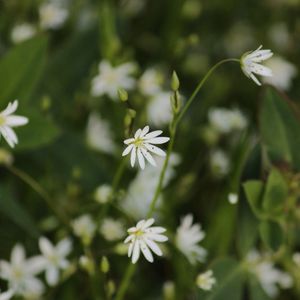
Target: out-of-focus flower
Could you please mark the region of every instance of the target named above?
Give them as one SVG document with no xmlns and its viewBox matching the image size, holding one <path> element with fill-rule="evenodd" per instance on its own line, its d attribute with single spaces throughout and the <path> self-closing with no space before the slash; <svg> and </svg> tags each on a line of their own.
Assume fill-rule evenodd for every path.
<svg viewBox="0 0 300 300">
<path fill-rule="evenodd" d="M 210 165 L 212 173 L 217 177 L 222 177 L 228 174 L 230 170 L 230 162 L 228 157 L 225 152 L 219 149 L 211 152 L 209 162 L 210 160 Z"/>
<path fill-rule="evenodd" d="M 162 132 L 161 130 L 157 130 L 149 133 L 149 126 L 146 126 L 142 129 L 138 129 L 135 134 L 133 138 L 125 139 L 124 144 L 128 145 L 123 152 L 121 156 L 125 156 L 131 153 L 131 166 L 134 167 L 136 160 L 137 156 L 139 164 L 142 170 L 145 168 L 145 158 L 151 165 L 156 166 L 155 161 L 149 151 L 157 155 L 162 156 L 166 156 L 165 152 L 152 144 L 163 144 L 169 141 L 169 137 L 158 137 Z"/>
<path fill-rule="evenodd" d="M 125 233 L 126 233 L 124 227 L 123 223 L 117 220 L 115 220 L 111 218 L 105 218 L 102 222 L 99 230 L 106 240 L 110 241 L 114 241 L 119 240 L 124 237 Z"/>
<path fill-rule="evenodd" d="M 83 255 L 79 259 L 79 264 L 81 268 L 90 274 L 93 274 L 95 270 L 95 266 L 93 261 L 88 257 Z"/>
<path fill-rule="evenodd" d="M 96 97 L 97 96 L 107 95 L 113 100 L 118 100 L 118 90 L 120 89 L 129 90 L 135 88 L 136 80 L 132 76 L 136 69 L 136 65 L 131 62 L 125 63 L 115 67 L 111 65 L 108 61 L 102 61 L 99 65 L 99 74 L 95 77 L 94 77 L 92 81 L 91 94 Z"/>
<path fill-rule="evenodd" d="M 122 13 L 123 13 L 129 17 L 134 16 L 141 12 L 144 8 L 146 3 L 146 1 L 140 0 L 124 0 L 121 2 L 122 8 Z"/>
<path fill-rule="evenodd" d="M 11 35 L 11 39 L 13 43 L 17 44 L 29 39 L 35 35 L 36 33 L 36 28 L 31 24 L 27 23 L 23 23 L 23 24 L 16 25 L 12 30 Z"/>
<path fill-rule="evenodd" d="M 89 146 L 96 150 L 106 153 L 110 154 L 115 152 L 116 148 L 115 144 L 113 140 L 111 130 L 109 125 L 107 121 L 106 121 L 98 114 L 94 112 L 92 113 L 91 113 L 88 120 L 86 133 L 87 135 L 87 142 Z"/>
<path fill-rule="evenodd" d="M 204 290 L 207 291 L 211 290 L 216 283 L 216 280 L 214 276 L 213 275 L 213 271 L 211 270 L 209 270 L 203 273 L 198 275 L 196 279 L 196 283 L 199 288 Z"/>
<path fill-rule="evenodd" d="M 5 165 L 12 165 L 14 160 L 14 158 L 11 152 L 10 152 L 3 148 L 0 148 L 0 165 L 4 164 Z"/>
<path fill-rule="evenodd" d="M 234 130 L 242 130 L 247 126 L 248 122 L 246 118 L 240 110 L 236 109 L 217 108 L 213 108 L 209 110 L 208 117 L 210 125 L 218 132 L 221 133 L 229 133 Z"/>
<path fill-rule="evenodd" d="M 67 268 L 69 264 L 69 262 L 66 258 L 72 250 L 72 244 L 70 239 L 66 238 L 62 240 L 55 246 L 45 237 L 41 237 L 39 240 L 39 246 L 41 251 L 44 258 L 44 262 L 47 282 L 51 287 L 57 284 L 59 280 L 59 270 L 61 269 L 63 270 Z"/>
<path fill-rule="evenodd" d="M 279 288 L 287 289 L 293 286 L 293 280 L 291 276 L 287 273 L 280 270 L 276 268 L 272 262 L 266 257 L 261 256 L 256 250 L 252 250 L 248 255 L 246 259 L 249 265 L 249 271 L 253 273 L 257 278 L 262 288 L 265 292 L 270 298 L 275 298 L 279 293 Z"/>
<path fill-rule="evenodd" d="M 162 299 L 167 300 L 175 300 L 175 285 L 173 281 L 166 281 L 163 285 L 163 292 L 164 298 Z"/>
<path fill-rule="evenodd" d="M 22 245 L 18 244 L 12 249 L 10 262 L 2 260 L 0 262 L 0 278 L 8 281 L 9 289 L 11 289 L 15 295 L 26 297 L 33 296 L 37 296 L 42 294 L 44 290 L 44 286 L 42 282 L 37 278 L 35 276 L 40 273 L 44 270 L 44 260 L 42 256 L 36 256 L 26 259 L 25 255 L 25 251 Z"/>
<path fill-rule="evenodd" d="M 197 244 L 204 239 L 205 235 L 204 231 L 201 230 L 201 225 L 197 223 L 193 224 L 193 217 L 190 213 L 181 219 L 181 223 L 177 230 L 175 239 L 175 243 L 178 249 L 184 254 L 191 264 L 195 264 L 198 262 L 202 262 L 206 259 L 207 251 L 203 248 Z"/>
<path fill-rule="evenodd" d="M 12 290 L 8 290 L 8 291 L 1 293 L 0 291 L 0 300 L 7 300 L 11 299 L 14 294 Z"/>
<path fill-rule="evenodd" d="M 86 214 L 83 215 L 74 220 L 72 224 L 75 235 L 76 235 L 81 239 L 83 243 L 89 245 L 91 242 L 95 234 L 96 229 L 96 225 L 92 219 L 90 215 Z"/>
<path fill-rule="evenodd" d="M 164 126 L 168 124 L 169 124 L 172 119 L 172 109 L 170 100 L 170 96 L 171 96 L 169 92 L 159 92 L 151 97 L 147 106 L 147 114 L 149 122 L 154 125 L 158 127 L 159 126 Z"/>
<path fill-rule="evenodd" d="M 271 84 L 282 90 L 288 90 L 291 86 L 292 83 L 292 79 L 296 76 L 297 72 L 297 68 L 291 63 L 287 61 L 280 57 L 277 56 L 272 58 L 265 64 L 273 71 L 273 76 L 271 77 L 267 77 L 263 78 L 263 82 Z"/>
<path fill-rule="evenodd" d="M 268 59 L 273 55 L 272 51 L 268 49 L 266 50 L 261 50 L 262 46 L 262 45 L 256 49 L 257 50 L 251 52 L 247 52 L 241 57 L 240 61 L 242 70 L 247 77 L 252 79 L 257 85 L 261 85 L 261 84 L 254 74 L 255 74 L 268 77 L 272 76 L 272 70 L 260 64 L 262 62 Z"/>
<path fill-rule="evenodd" d="M 284 23 L 276 23 L 271 26 L 269 30 L 268 35 L 271 41 L 278 50 L 284 51 L 289 47 L 291 46 L 291 37 L 286 23 L 282 22 Z"/>
<path fill-rule="evenodd" d="M 297 252 L 293 254 L 292 258 L 295 264 L 299 267 L 300 267 L 300 252 Z"/>
<path fill-rule="evenodd" d="M 2 135 L 5 139 L 9 145 L 10 147 L 14 148 L 14 146 L 18 143 L 18 139 L 13 129 L 11 128 L 24 125 L 28 123 L 28 118 L 22 116 L 14 115 L 13 114 L 16 110 L 18 106 L 18 100 L 16 100 L 12 103 L 9 103 L 6 109 L 1 112 L 0 113 L 0 136 Z"/>
<path fill-rule="evenodd" d="M 135 264 L 140 256 L 140 252 L 142 252 L 147 261 L 152 262 L 154 261 L 153 256 L 150 250 L 158 256 L 162 256 L 163 254 L 156 242 L 165 242 L 169 239 L 165 235 L 161 234 L 167 230 L 162 227 L 151 227 L 155 221 L 152 217 L 151 219 L 139 221 L 136 226 L 128 229 L 129 236 L 125 239 L 124 243 L 129 243 L 128 253 L 128 257 L 131 257 L 132 263 Z"/>
<path fill-rule="evenodd" d="M 68 17 L 69 13 L 68 10 L 61 6 L 59 2 L 57 1 L 49 1 L 49 2 L 42 4 L 39 9 L 40 25 L 42 29 L 58 29 L 62 27 Z"/>
<path fill-rule="evenodd" d="M 101 204 L 103 204 L 107 203 L 112 195 L 112 188 L 111 186 L 107 184 L 104 184 L 100 186 L 95 190 L 94 197 L 95 201 Z"/>
<path fill-rule="evenodd" d="M 238 201 L 238 195 L 235 193 L 229 193 L 228 198 L 229 203 L 232 204 L 236 204 Z"/>
<path fill-rule="evenodd" d="M 145 71 L 141 77 L 138 82 L 138 86 L 140 90 L 144 95 L 148 96 L 152 96 L 156 94 L 161 92 L 162 77 L 160 73 L 157 70 L 153 69 L 149 69 Z"/>
</svg>

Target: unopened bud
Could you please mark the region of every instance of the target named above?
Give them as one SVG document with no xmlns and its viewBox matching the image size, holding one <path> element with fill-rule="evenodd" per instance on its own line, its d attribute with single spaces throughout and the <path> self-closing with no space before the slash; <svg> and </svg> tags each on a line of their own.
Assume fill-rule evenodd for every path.
<svg viewBox="0 0 300 300">
<path fill-rule="evenodd" d="M 173 91 L 178 91 L 180 84 L 180 82 L 176 72 L 174 71 L 173 70 L 171 82 L 171 87 Z"/>
<path fill-rule="evenodd" d="M 180 110 L 181 107 L 180 98 L 179 92 L 177 91 L 178 90 L 174 91 L 173 95 L 171 95 L 171 103 L 172 109 L 174 114 L 177 114 Z"/>
<path fill-rule="evenodd" d="M 112 296 L 116 291 L 116 287 L 114 281 L 110 280 L 109 280 L 107 284 L 107 290 L 109 297 L 113 297 Z"/>
<path fill-rule="evenodd" d="M 109 262 L 106 256 L 103 256 L 102 258 L 100 267 L 102 272 L 105 274 L 109 272 L 110 266 Z"/>
<path fill-rule="evenodd" d="M 0 148 L 0 165 L 3 164 L 3 165 L 7 165 L 9 166 L 13 164 L 13 160 L 14 160 L 12 155 L 11 152 L 10 152 L 3 148 Z"/>
<path fill-rule="evenodd" d="M 163 290 L 164 300 L 174 300 L 175 298 L 175 287 L 174 282 L 170 281 L 166 281 L 168 282 L 165 282 L 163 286 Z"/>
<path fill-rule="evenodd" d="M 126 102 L 128 99 L 128 95 L 127 91 L 121 88 L 119 89 L 118 90 L 118 94 L 119 98 L 122 102 Z"/>
</svg>

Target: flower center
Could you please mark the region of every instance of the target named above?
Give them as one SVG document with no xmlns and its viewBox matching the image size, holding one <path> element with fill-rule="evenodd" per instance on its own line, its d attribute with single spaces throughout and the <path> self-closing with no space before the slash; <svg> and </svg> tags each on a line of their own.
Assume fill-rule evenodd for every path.
<svg viewBox="0 0 300 300">
<path fill-rule="evenodd" d="M 2 115 L 0 113 L 0 126 L 1 126 L 5 125 L 6 121 L 6 118 Z"/>
<path fill-rule="evenodd" d="M 142 140 L 144 139 L 138 138 L 136 139 L 135 140 L 133 143 L 136 147 L 140 147 L 143 146 L 144 141 Z"/>
</svg>

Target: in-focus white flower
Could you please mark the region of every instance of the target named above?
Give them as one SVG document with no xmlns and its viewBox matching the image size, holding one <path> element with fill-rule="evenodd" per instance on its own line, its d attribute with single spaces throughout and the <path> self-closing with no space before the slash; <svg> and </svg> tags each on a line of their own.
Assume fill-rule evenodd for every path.
<svg viewBox="0 0 300 300">
<path fill-rule="evenodd" d="M 228 174 L 230 170 L 230 162 L 228 157 L 226 153 L 223 151 L 219 149 L 211 152 L 210 157 L 210 165 L 212 173 L 217 177 L 222 177 Z"/>
<path fill-rule="evenodd" d="M 175 240 L 175 243 L 178 249 L 184 254 L 191 264 L 195 264 L 198 262 L 202 262 L 206 259 L 207 251 L 202 247 L 198 243 L 204 239 L 205 235 L 204 231 L 201 230 L 201 225 L 197 223 L 193 224 L 193 217 L 190 213 L 181 219 L 180 225 L 177 229 Z"/>
<path fill-rule="evenodd" d="M 122 89 L 129 90 L 135 88 L 136 80 L 132 76 L 136 69 L 136 65 L 131 62 L 125 63 L 118 66 L 114 67 L 107 61 L 102 61 L 99 65 L 99 74 L 93 78 L 92 83 L 91 92 L 92 96 L 98 96 L 107 95 L 113 100 L 118 100 L 118 90 L 122 88 Z"/>
<path fill-rule="evenodd" d="M 28 123 L 28 118 L 22 116 L 14 115 L 13 114 L 16 110 L 18 107 L 18 100 L 16 100 L 12 103 L 9 103 L 5 110 L 3 110 L 0 114 L 0 136 L 2 135 L 5 139 L 9 145 L 10 147 L 14 148 L 14 146 L 18 143 L 18 139 L 17 136 L 12 128 L 24 125 Z"/>
<path fill-rule="evenodd" d="M 26 297 L 31 296 L 37 296 L 42 294 L 44 290 L 44 286 L 42 282 L 37 278 L 35 276 L 40 273 L 44 270 L 44 260 L 42 256 L 36 256 L 26 259 L 25 255 L 25 251 L 22 245 L 18 244 L 12 249 L 10 262 L 3 260 L 0 261 L 0 278 L 8 281 L 9 289 L 11 289 L 15 295 Z"/>
<path fill-rule="evenodd" d="M 12 290 L 8 290 L 8 291 L 1 293 L 0 291 L 0 300 L 7 300 L 11 299 L 14 294 Z"/>
<path fill-rule="evenodd" d="M 262 44 L 259 48 L 252 52 L 248 52 L 243 55 L 240 60 L 242 70 L 247 77 L 252 79 L 257 85 L 261 85 L 261 84 L 254 74 L 265 76 L 269 77 L 272 76 L 272 70 L 260 64 L 262 62 L 268 59 L 273 55 L 272 51 L 268 49 L 266 50 L 261 50 L 262 46 Z"/>
<path fill-rule="evenodd" d="M 111 129 L 108 122 L 103 119 L 98 113 L 92 112 L 90 115 L 88 120 L 86 132 L 87 136 L 87 142 L 90 147 L 96 150 L 106 153 L 110 154 L 115 152 L 116 148 L 116 146 L 113 140 L 112 135 Z"/>
<path fill-rule="evenodd" d="M 267 256 L 265 257 L 259 254 L 256 250 L 252 250 L 247 256 L 247 261 L 249 264 L 250 271 L 256 276 L 262 288 L 265 292 L 270 298 L 275 298 L 279 293 L 279 288 L 287 289 L 293 286 L 293 278 L 287 273 L 280 270 L 275 267 L 273 263 L 269 260 Z"/>
<path fill-rule="evenodd" d="M 131 166 L 134 167 L 137 156 L 141 169 L 145 169 L 145 158 L 151 165 L 156 166 L 155 161 L 152 156 L 149 152 L 153 153 L 160 156 L 166 156 L 165 152 L 152 144 L 161 144 L 165 143 L 169 141 L 169 137 L 158 137 L 162 132 L 161 130 L 157 130 L 149 133 L 149 126 L 146 126 L 142 129 L 138 129 L 135 134 L 133 138 L 125 139 L 124 144 L 128 145 L 123 152 L 121 156 L 127 156 L 131 151 Z"/>
<path fill-rule="evenodd" d="M 81 238 L 82 242 L 85 244 L 90 244 L 95 234 L 96 229 L 96 225 L 90 215 L 86 214 L 84 214 L 73 221 L 72 225 L 75 235 L 76 235 Z"/>
<path fill-rule="evenodd" d="M 47 283 L 51 286 L 53 286 L 57 284 L 59 280 L 59 273 L 60 269 L 64 270 L 69 266 L 69 262 L 66 258 L 72 250 L 72 243 L 70 239 L 66 238 L 62 240 L 55 246 L 45 237 L 41 237 L 39 240 L 39 246 L 43 256 L 45 268 L 46 276 Z"/>
<path fill-rule="evenodd" d="M 95 191 L 94 196 L 95 201 L 101 204 L 103 204 L 107 203 L 112 195 L 112 188 L 111 186 L 107 184 L 102 184 L 104 185 L 100 185 Z"/>
<path fill-rule="evenodd" d="M 162 256 L 163 254 L 156 242 L 165 242 L 169 239 L 165 235 L 161 234 L 167 230 L 162 227 L 151 227 L 155 221 L 152 217 L 151 219 L 139 221 L 136 226 L 128 229 L 129 236 L 125 239 L 124 243 L 129 243 L 128 253 L 128 257 L 131 257 L 132 263 L 136 263 L 140 256 L 140 252 L 142 252 L 147 261 L 152 262 L 154 261 L 153 256 L 150 250 L 158 256 Z"/>
<path fill-rule="evenodd" d="M 216 280 L 213 274 L 213 271 L 211 270 L 209 270 L 203 273 L 198 275 L 196 279 L 196 283 L 199 288 L 204 290 L 207 291 L 211 290 L 216 283 Z"/>
<path fill-rule="evenodd" d="M 265 65 L 271 69 L 272 69 L 273 75 L 272 77 L 267 77 L 263 78 L 263 82 L 266 83 L 271 84 L 282 90 L 287 90 L 291 87 L 292 81 L 292 79 L 296 76 L 297 72 L 297 68 L 291 63 L 280 57 L 276 56 L 270 59 Z"/>
<path fill-rule="evenodd" d="M 161 92 L 152 96 L 147 106 L 147 116 L 150 123 L 158 127 L 159 126 L 164 126 L 170 123 L 172 119 L 172 109 L 170 99 L 170 95 L 172 95 L 168 92 Z"/>
<path fill-rule="evenodd" d="M 36 28 L 32 25 L 28 23 L 24 23 L 22 24 L 16 25 L 12 30 L 11 35 L 11 39 L 13 43 L 17 44 L 29 39 L 35 35 L 36 33 Z"/>
<path fill-rule="evenodd" d="M 145 71 L 141 77 L 138 82 L 138 86 L 140 90 L 144 95 L 148 96 L 152 96 L 161 92 L 162 78 L 161 74 L 156 70 L 154 69 L 149 69 Z"/>
<path fill-rule="evenodd" d="M 229 203 L 232 204 L 236 204 L 238 201 L 238 195 L 235 193 L 229 193 L 228 198 Z"/>
<path fill-rule="evenodd" d="M 123 238 L 126 232 L 125 231 L 123 223 L 121 221 L 115 220 L 111 218 L 105 218 L 102 222 L 99 230 L 106 240 L 110 241 L 114 241 L 119 240 Z"/>
<path fill-rule="evenodd" d="M 62 27 L 68 17 L 69 13 L 67 9 L 63 8 L 59 3 L 58 1 L 54 1 L 46 3 L 45 3 L 40 6 L 39 10 L 40 24 L 42 29 L 58 29 Z"/>
</svg>

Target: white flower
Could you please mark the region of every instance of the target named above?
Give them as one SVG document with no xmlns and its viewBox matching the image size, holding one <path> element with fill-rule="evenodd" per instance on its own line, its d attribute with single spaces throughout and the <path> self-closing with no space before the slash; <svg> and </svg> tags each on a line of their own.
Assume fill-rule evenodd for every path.
<svg viewBox="0 0 300 300">
<path fill-rule="evenodd" d="M 35 35 L 36 33 L 36 28 L 32 25 L 27 23 L 23 23 L 23 24 L 16 25 L 12 30 L 11 35 L 11 39 L 13 43 L 17 44 L 29 39 Z"/>
<path fill-rule="evenodd" d="M 175 239 L 175 243 L 177 247 L 187 258 L 191 264 L 195 264 L 198 262 L 202 262 L 206 259 L 207 251 L 203 248 L 197 244 L 204 239 L 205 235 L 204 231 L 201 230 L 201 225 L 197 223 L 193 225 L 193 217 L 190 213 L 181 219 L 181 223 L 177 230 Z"/>
<path fill-rule="evenodd" d="M 96 225 L 89 214 L 84 214 L 73 221 L 72 225 L 75 235 L 76 235 L 81 238 L 83 243 L 86 244 L 90 244 L 95 234 L 96 229 Z"/>
<path fill-rule="evenodd" d="M 292 257 L 293 260 L 295 264 L 299 267 L 300 267 L 300 252 L 295 252 Z"/>
<path fill-rule="evenodd" d="M 198 287 L 206 291 L 207 291 L 211 290 L 214 285 L 216 284 L 216 280 L 214 276 L 213 275 L 213 271 L 211 270 L 209 270 L 203 273 L 198 275 L 196 279 L 196 283 Z"/>
<path fill-rule="evenodd" d="M 72 244 L 70 240 L 66 238 L 62 240 L 55 246 L 45 237 L 41 237 L 39 240 L 39 246 L 41 251 L 44 258 L 44 262 L 46 273 L 46 279 L 49 285 L 53 286 L 57 284 L 59 280 L 59 271 L 60 269 L 64 270 L 68 267 L 69 263 L 66 257 L 72 250 Z"/>
<path fill-rule="evenodd" d="M 98 187 L 97 188 L 94 194 L 94 197 L 95 201 L 101 204 L 104 204 L 108 202 L 109 201 L 112 194 L 112 188 L 111 186 L 107 184 L 104 184 Z"/>
<path fill-rule="evenodd" d="M 68 17 L 69 13 L 68 11 L 59 4 L 59 2 L 56 2 L 52 1 L 54 2 L 43 3 L 39 9 L 40 22 L 41 28 L 46 29 L 57 29 L 61 27 L 64 23 Z"/>
<path fill-rule="evenodd" d="M 157 130 L 149 133 L 149 126 L 146 126 L 142 129 L 138 129 L 135 134 L 133 138 L 125 139 L 124 144 L 128 145 L 123 152 L 121 156 L 127 156 L 131 151 L 131 164 L 132 168 L 135 165 L 136 157 L 137 156 L 140 167 L 143 169 L 145 168 L 145 158 L 151 165 L 156 166 L 155 161 L 149 151 L 160 156 L 166 156 L 165 152 L 152 144 L 161 144 L 165 143 L 169 141 L 169 137 L 158 137 L 162 132 L 161 130 Z"/>
<path fill-rule="evenodd" d="M 0 293 L 0 300 L 7 300 L 11 299 L 14 294 L 12 290 L 9 290 L 3 293 Z"/>
<path fill-rule="evenodd" d="M 10 147 L 14 148 L 14 146 L 18 143 L 18 139 L 12 127 L 16 127 L 24 125 L 28 123 L 28 118 L 22 116 L 14 115 L 13 114 L 16 110 L 18 106 L 18 100 L 16 100 L 12 103 L 9 103 L 5 110 L 3 110 L 0 114 L 0 136 L 2 135 L 10 146 Z"/>
<path fill-rule="evenodd" d="M 156 94 L 161 92 L 162 77 L 161 75 L 157 70 L 153 69 L 147 69 L 143 74 L 139 80 L 138 85 L 139 88 L 144 95 L 148 96 L 152 96 Z"/>
<path fill-rule="evenodd" d="M 238 195 L 235 193 L 229 193 L 228 198 L 229 203 L 232 204 L 236 204 L 238 201 Z"/>
<path fill-rule="evenodd" d="M 230 170 L 230 162 L 228 157 L 225 152 L 224 152 L 221 150 L 214 150 L 210 155 L 210 166 L 213 173 L 216 177 L 222 177 L 228 174 Z"/>
<path fill-rule="evenodd" d="M 44 290 L 44 286 L 42 282 L 34 276 L 44 270 L 44 261 L 42 256 L 37 256 L 27 259 L 26 259 L 25 255 L 25 251 L 22 245 L 18 244 L 12 249 L 11 255 L 11 261 L 9 262 L 2 260 L 0 262 L 0 278 L 8 281 L 9 288 L 17 295 L 26 297 L 34 295 L 36 296 L 42 294 Z"/>
<path fill-rule="evenodd" d="M 150 250 L 159 256 L 162 256 L 163 254 L 156 242 L 164 242 L 168 240 L 166 236 L 162 234 L 167 230 L 162 227 L 151 227 L 155 221 L 152 217 L 151 219 L 139 221 L 136 226 L 128 229 L 129 236 L 125 239 L 124 243 L 129 243 L 128 253 L 128 257 L 131 257 L 132 263 L 136 263 L 140 256 L 140 252 L 142 252 L 145 258 L 150 262 L 154 262 L 153 256 Z"/>
<path fill-rule="evenodd" d="M 135 64 L 130 62 L 122 64 L 118 66 L 114 67 L 107 61 L 102 61 L 99 65 L 99 74 L 93 78 L 92 83 L 91 94 L 94 96 L 98 96 L 107 95 L 113 100 L 118 100 L 118 91 L 121 87 L 126 90 L 134 89 L 136 83 L 135 79 L 130 75 L 135 72 L 136 68 Z"/>
<path fill-rule="evenodd" d="M 272 262 L 266 257 L 261 256 L 257 251 L 253 250 L 247 255 L 247 260 L 250 266 L 250 270 L 257 278 L 260 283 L 261 287 L 270 298 L 275 298 L 279 294 L 279 290 L 278 286 L 281 288 L 286 289 L 292 287 L 293 283 L 292 277 L 287 273 L 280 270 L 276 268 Z"/>
<path fill-rule="evenodd" d="M 117 220 L 115 220 L 111 218 L 105 218 L 102 222 L 99 230 L 106 240 L 110 241 L 114 241 L 119 240 L 124 237 L 125 233 L 125 231 L 123 223 Z"/>
<path fill-rule="evenodd" d="M 87 137 L 87 142 L 90 147 L 96 150 L 101 151 L 108 154 L 113 153 L 115 152 L 116 148 L 115 144 L 112 137 L 111 129 L 108 122 L 103 119 L 98 113 L 92 112 L 89 117 L 86 131 Z"/>
<path fill-rule="evenodd" d="M 265 64 L 270 68 L 271 68 L 273 72 L 273 76 L 264 78 L 263 81 L 264 83 L 268 83 L 273 85 L 280 89 L 284 90 L 288 90 L 291 86 L 292 82 L 292 79 L 296 76 L 297 72 L 297 68 L 294 65 L 280 57 L 277 56 L 272 58 Z"/>
<path fill-rule="evenodd" d="M 272 76 L 272 70 L 260 64 L 262 62 L 272 57 L 273 54 L 270 49 L 266 50 L 259 50 L 263 47 L 261 45 L 259 48 L 252 52 L 248 52 L 243 55 L 240 60 L 242 70 L 247 77 L 252 79 L 257 85 L 261 85 L 261 84 L 255 76 L 254 74 L 265 76 L 269 77 Z"/>
<path fill-rule="evenodd" d="M 161 92 L 154 95 L 151 98 L 148 104 L 147 109 L 147 116 L 150 123 L 156 126 L 164 126 L 168 124 L 169 124 L 172 119 L 172 109 L 170 99 L 170 93 L 168 92 Z"/>
</svg>

